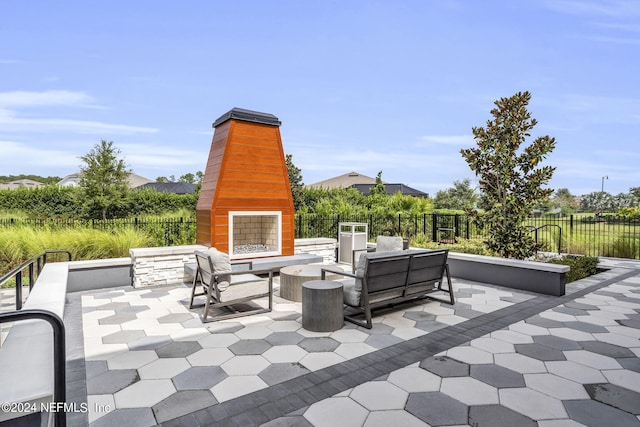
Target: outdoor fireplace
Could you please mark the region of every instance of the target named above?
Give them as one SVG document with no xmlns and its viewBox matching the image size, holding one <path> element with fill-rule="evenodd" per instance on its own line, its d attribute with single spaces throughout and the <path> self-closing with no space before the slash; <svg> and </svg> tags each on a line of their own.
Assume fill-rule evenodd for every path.
<svg viewBox="0 0 640 427">
<path fill-rule="evenodd" d="M 281 233 L 280 233 L 282 218 L 281 212 L 271 212 L 241 211 L 239 212 L 229 212 L 229 241 L 230 255 L 234 258 L 250 256 L 255 257 L 281 255 Z"/>
<path fill-rule="evenodd" d="M 279 129 L 280 123 L 277 117 L 266 113 L 234 108 L 217 119 L 213 125 L 215 129 L 197 207 L 197 243 L 215 247 L 221 251 L 228 253 L 232 259 L 294 255 L 294 217 L 293 202 Z"/>
</svg>

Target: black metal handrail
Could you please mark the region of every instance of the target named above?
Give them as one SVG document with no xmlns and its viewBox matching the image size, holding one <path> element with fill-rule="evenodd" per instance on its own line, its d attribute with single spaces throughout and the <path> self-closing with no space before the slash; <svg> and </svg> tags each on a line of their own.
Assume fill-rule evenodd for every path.
<svg viewBox="0 0 640 427">
<path fill-rule="evenodd" d="M 16 281 L 15 285 L 16 289 L 15 295 L 16 305 L 16 310 L 22 310 L 22 274 L 24 269 L 28 267 L 29 290 L 31 291 L 35 282 L 35 280 L 40 273 L 44 265 L 46 264 L 48 255 L 58 253 L 66 253 L 68 257 L 68 261 L 72 260 L 71 252 L 67 250 L 47 250 L 42 253 L 24 262 L 4 275 L 0 277 L 0 286 L 15 277 Z M 37 269 L 37 273 L 34 274 L 34 265 Z"/>
<path fill-rule="evenodd" d="M 530 232 L 534 232 L 535 234 L 535 239 L 536 245 L 538 242 L 538 231 L 541 229 L 548 227 L 556 227 L 559 229 L 558 244 L 557 246 L 559 255 L 561 253 L 562 231 L 562 227 L 556 224 L 547 224 L 540 226 L 536 227 L 532 226 L 527 226 Z"/>
<path fill-rule="evenodd" d="M 53 399 L 54 405 L 60 403 L 66 402 L 66 356 L 65 352 L 66 344 L 65 327 L 62 319 L 54 313 L 45 310 L 35 309 L 27 309 L 23 310 L 4 313 L 0 313 L 0 324 L 8 322 L 13 322 L 32 319 L 38 319 L 47 321 L 51 326 L 53 330 L 53 339 L 54 343 L 53 350 L 54 374 L 54 382 Z M 61 427 L 66 427 L 66 415 L 64 411 L 55 411 L 54 418 L 55 425 Z"/>
</svg>

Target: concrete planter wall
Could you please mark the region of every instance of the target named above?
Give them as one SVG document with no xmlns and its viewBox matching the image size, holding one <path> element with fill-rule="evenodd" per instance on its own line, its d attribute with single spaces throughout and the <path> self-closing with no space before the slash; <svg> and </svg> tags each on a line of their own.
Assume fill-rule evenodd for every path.
<svg viewBox="0 0 640 427">
<path fill-rule="evenodd" d="M 67 288 L 67 292 L 73 292 L 114 287 L 128 286 L 132 286 L 132 261 L 130 257 L 124 258 L 116 258 L 96 260 L 75 261 L 67 263 L 69 266 Z"/>
<path fill-rule="evenodd" d="M 450 252 L 448 261 L 452 277 L 498 285 L 510 288 L 529 291 L 549 295 L 560 296 L 565 295 L 566 273 L 570 270 L 569 266 L 530 261 L 525 261 L 478 255 Z"/>
<path fill-rule="evenodd" d="M 194 263 L 193 250 L 207 247 L 196 245 L 189 247 L 155 248 L 144 248 L 132 250 L 132 258 L 122 258 L 69 262 L 68 292 L 74 292 L 83 290 L 125 286 L 147 286 L 156 284 L 181 283 L 192 278 L 184 276 L 184 265 L 189 262 Z M 452 277 L 499 285 L 510 288 L 557 296 L 565 295 L 566 273 L 570 270 L 568 266 L 452 252 L 449 253 L 449 263 Z M 309 253 L 323 256 L 325 262 L 334 262 L 336 239 L 296 239 L 296 254 Z M 136 285 L 135 277 L 136 273 L 140 276 Z"/>
</svg>

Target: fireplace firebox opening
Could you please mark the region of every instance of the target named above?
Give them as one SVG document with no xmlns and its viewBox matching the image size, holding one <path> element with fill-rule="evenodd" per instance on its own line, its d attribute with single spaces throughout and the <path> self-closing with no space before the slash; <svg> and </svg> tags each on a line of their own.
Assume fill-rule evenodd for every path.
<svg viewBox="0 0 640 427">
<path fill-rule="evenodd" d="M 229 214 L 229 246 L 231 259 L 250 258 L 258 256 L 278 256 L 282 254 L 282 213 L 277 211 L 231 211 Z"/>
</svg>

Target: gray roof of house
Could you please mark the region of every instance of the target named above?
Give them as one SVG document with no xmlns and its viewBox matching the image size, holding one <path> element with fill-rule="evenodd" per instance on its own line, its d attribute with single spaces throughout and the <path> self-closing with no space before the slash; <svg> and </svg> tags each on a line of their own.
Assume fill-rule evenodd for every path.
<svg viewBox="0 0 640 427">
<path fill-rule="evenodd" d="M 429 197 L 429 194 L 413 188 L 403 184 L 384 184 L 386 192 L 390 195 L 392 195 L 399 192 L 405 195 L 409 195 L 417 197 Z M 367 195 L 370 193 L 371 189 L 375 184 L 355 184 L 350 187 L 356 188 L 361 194 Z"/>
<path fill-rule="evenodd" d="M 355 172 L 350 172 L 345 174 L 325 180 L 312 184 L 307 185 L 307 187 L 314 188 L 322 188 L 326 189 L 341 188 L 347 188 L 357 184 L 375 184 L 377 179 Z"/>
</svg>

